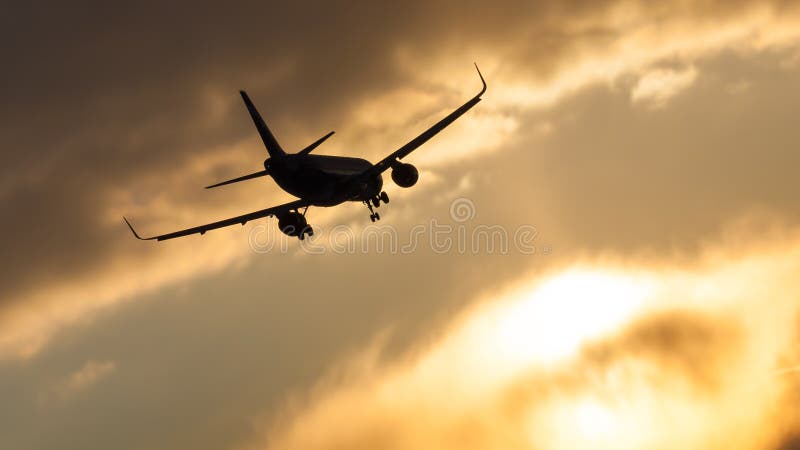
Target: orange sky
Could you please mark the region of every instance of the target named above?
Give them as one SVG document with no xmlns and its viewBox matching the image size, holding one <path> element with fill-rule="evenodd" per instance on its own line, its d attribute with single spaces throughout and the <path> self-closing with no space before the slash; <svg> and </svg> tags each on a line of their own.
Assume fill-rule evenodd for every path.
<svg viewBox="0 0 800 450">
<path fill-rule="evenodd" d="M 800 86 L 800 7 L 794 2 L 567 2 L 443 3 L 280 5 L 86 5 L 18 6 L 2 19 L 4 76 L 0 126 L 3 271 L 0 281 L 0 449 L 500 448 L 694 448 L 792 449 L 800 446 L 797 410 L 797 355 L 800 249 L 796 175 Z M 490 86 L 481 104 L 411 157 L 422 177 L 413 190 L 386 184 L 393 201 L 382 212 L 381 228 L 371 231 L 360 206 L 310 210 L 310 222 L 320 231 L 316 255 L 289 241 L 286 251 L 255 252 L 251 239 L 268 221 L 159 244 L 134 241 L 120 220 L 125 213 L 146 235 L 250 211 L 290 198 L 266 179 L 206 192 L 201 186 L 257 170 L 265 154 L 235 91 L 247 89 L 285 148 L 302 148 L 331 129 L 338 132 L 318 152 L 378 160 L 475 93 L 479 86 L 470 63 L 479 63 Z M 395 233 L 403 246 L 416 228 L 435 224 L 474 234 L 477 229 L 534 230 L 532 254 L 511 243 L 509 251 L 440 251 L 424 233 L 413 252 L 379 251 L 367 233 Z M 340 223 L 353 232 L 340 253 L 332 239 Z M 454 216 L 454 201 L 470 207 L 466 221 Z"/>
</svg>

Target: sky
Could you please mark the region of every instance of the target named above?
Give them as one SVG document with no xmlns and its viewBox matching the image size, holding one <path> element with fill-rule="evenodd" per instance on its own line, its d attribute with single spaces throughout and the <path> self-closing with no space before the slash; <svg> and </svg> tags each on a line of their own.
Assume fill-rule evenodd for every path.
<svg viewBox="0 0 800 450">
<path fill-rule="evenodd" d="M 7 5 L 0 19 L 0 208 L 0 250 L 0 449 L 241 450 L 371 448 L 376 449 L 800 449 L 800 205 L 796 198 L 800 107 L 800 3 L 792 1 L 702 1 L 412 2 L 342 2 L 44 3 Z M 267 155 L 237 92 L 246 88 L 284 149 L 297 151 L 333 129 L 337 133 L 314 152 L 379 160 L 474 95 L 481 87 L 472 63 L 477 62 L 489 85 L 481 103 L 406 159 L 421 170 L 414 189 L 402 189 L 384 177 L 392 203 L 381 207 L 382 222 L 373 227 L 362 204 L 308 210 L 316 238 L 304 244 L 277 235 L 274 218 L 157 244 L 134 240 L 121 218 L 127 216 L 142 234 L 159 234 L 291 201 L 268 177 L 209 191 L 202 186 L 259 170 Z"/>
</svg>

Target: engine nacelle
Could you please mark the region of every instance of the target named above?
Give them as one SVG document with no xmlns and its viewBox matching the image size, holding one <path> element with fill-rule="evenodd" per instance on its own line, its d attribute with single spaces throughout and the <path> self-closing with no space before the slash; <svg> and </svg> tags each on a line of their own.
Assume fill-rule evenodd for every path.
<svg viewBox="0 0 800 450">
<path fill-rule="evenodd" d="M 411 164 L 401 163 L 392 168 L 391 177 L 394 182 L 399 186 L 405 188 L 409 188 L 416 184 L 419 178 L 419 173 L 417 168 Z"/>
<path fill-rule="evenodd" d="M 305 216 L 297 212 L 288 212 L 278 217 L 278 226 L 281 232 L 289 236 L 298 237 L 304 236 L 306 234 L 313 235 L 313 232 L 311 228 L 307 223 Z"/>
</svg>

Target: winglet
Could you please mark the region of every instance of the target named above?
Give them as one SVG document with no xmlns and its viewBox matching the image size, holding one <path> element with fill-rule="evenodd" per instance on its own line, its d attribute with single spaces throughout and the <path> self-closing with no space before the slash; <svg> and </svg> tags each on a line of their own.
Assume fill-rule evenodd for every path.
<svg viewBox="0 0 800 450">
<path fill-rule="evenodd" d="M 481 91 L 475 96 L 479 97 L 486 92 L 487 85 L 484 78 L 481 73 L 477 65 L 477 63 L 474 63 L 475 66 L 483 85 Z"/>
<path fill-rule="evenodd" d="M 140 236 L 138 234 L 128 220 L 123 216 L 123 219 L 135 237 L 140 240 L 151 240 L 155 238 L 143 238 Z"/>
</svg>

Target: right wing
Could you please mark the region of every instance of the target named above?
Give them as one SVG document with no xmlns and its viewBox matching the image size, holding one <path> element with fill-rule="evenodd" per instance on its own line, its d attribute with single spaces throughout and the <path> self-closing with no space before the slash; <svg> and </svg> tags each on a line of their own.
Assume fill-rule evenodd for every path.
<svg viewBox="0 0 800 450">
<path fill-rule="evenodd" d="M 142 240 L 155 240 L 160 241 L 189 235 L 198 233 L 202 235 L 207 231 L 225 227 L 237 224 L 243 225 L 249 221 L 265 217 L 274 216 L 286 212 L 309 206 L 308 202 L 304 200 L 297 200 L 292 202 L 277 206 L 261 210 L 212 223 L 178 231 L 162 235 L 144 238 L 140 237 L 128 220 L 123 217 L 126 223 L 136 238 Z"/>
<path fill-rule="evenodd" d="M 400 160 L 415 150 L 444 129 L 474 106 L 481 101 L 481 96 L 485 93 L 487 85 L 476 63 L 475 67 L 482 83 L 482 88 L 480 92 L 468 101 L 415 138 L 395 151 L 366 171 L 365 176 L 370 176 L 383 172 L 394 165 Z"/>
</svg>

